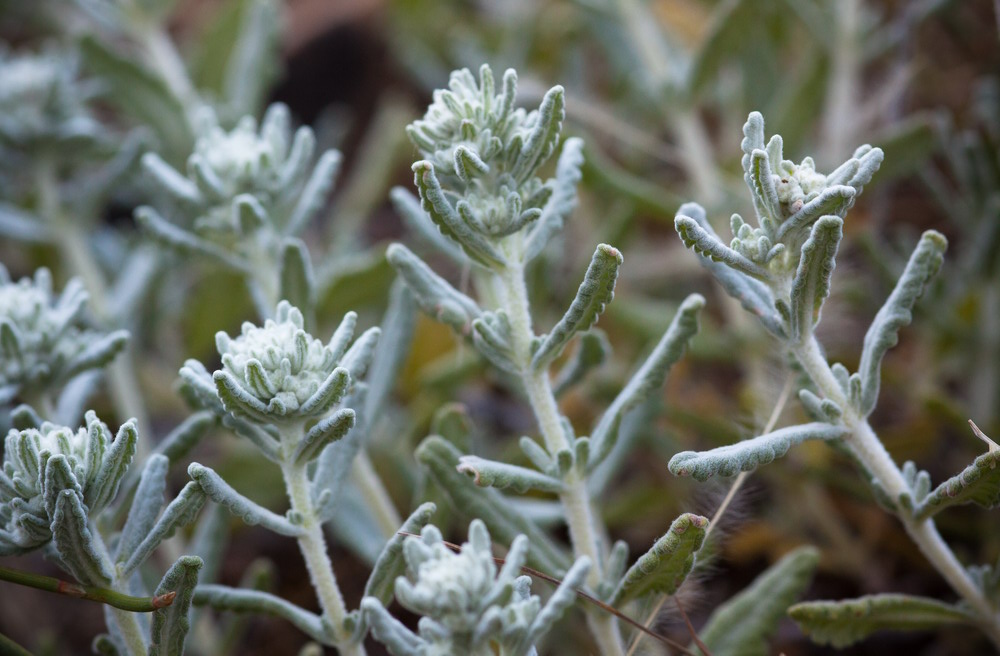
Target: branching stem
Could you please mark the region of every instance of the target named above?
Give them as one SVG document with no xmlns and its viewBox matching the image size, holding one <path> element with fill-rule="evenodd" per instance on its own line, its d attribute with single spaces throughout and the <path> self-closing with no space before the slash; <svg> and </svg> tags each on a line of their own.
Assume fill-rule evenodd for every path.
<svg viewBox="0 0 1000 656">
<path fill-rule="evenodd" d="M 531 365 L 531 346 L 533 335 L 529 301 L 522 267 L 509 266 L 501 276 L 503 285 L 503 300 L 510 319 L 513 346 L 521 371 L 521 382 L 539 426 L 546 448 L 553 456 L 560 451 L 571 447 L 564 433 L 557 405 L 546 370 L 535 371 Z M 594 589 L 602 580 L 603 560 L 598 544 L 598 528 L 584 480 L 574 471 L 569 473 L 565 481 L 566 489 L 560 495 L 575 557 L 586 556 L 593 562 L 588 575 L 588 584 Z M 590 610 L 587 614 L 588 624 L 600 648 L 600 653 L 606 656 L 624 655 L 624 647 L 617 624 L 612 616 Z"/>
</svg>

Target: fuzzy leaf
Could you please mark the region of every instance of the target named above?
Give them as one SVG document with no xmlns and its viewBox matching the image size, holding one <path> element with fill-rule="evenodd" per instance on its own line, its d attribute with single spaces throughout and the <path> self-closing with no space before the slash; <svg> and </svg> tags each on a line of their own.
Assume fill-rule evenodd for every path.
<svg viewBox="0 0 1000 656">
<path fill-rule="evenodd" d="M 200 411 L 191 415 L 172 430 L 157 444 L 156 452 L 165 456 L 173 463 L 184 457 L 217 422 L 215 414 L 209 411 Z"/>
<path fill-rule="evenodd" d="M 327 201 L 327 196 L 335 181 L 338 173 L 341 161 L 341 154 L 336 151 L 328 150 L 321 155 L 308 180 L 299 195 L 299 199 L 294 207 L 285 227 L 285 233 L 291 235 L 297 235 L 305 229 L 308 223 Z"/>
<path fill-rule="evenodd" d="M 406 564 L 402 556 L 403 552 L 403 544 L 407 537 L 404 533 L 409 534 L 420 534 L 422 528 L 431 521 L 431 517 L 436 510 L 435 503 L 423 503 L 410 515 L 397 532 L 386 543 L 376 561 L 365 587 L 364 596 L 377 598 L 384 604 L 389 604 L 394 594 L 394 586 L 396 578 L 404 574 L 406 570 Z"/>
<path fill-rule="evenodd" d="M 149 457 L 143 470 L 135 494 L 119 539 L 115 557 L 120 560 L 122 556 L 132 554 L 156 523 L 156 519 L 163 505 L 166 486 L 166 477 L 170 462 L 164 455 L 154 454 Z"/>
<path fill-rule="evenodd" d="M 311 261 L 307 248 L 301 240 L 294 238 L 286 239 L 282 252 L 280 268 L 280 297 L 302 311 L 307 317 L 312 315 L 315 307 L 316 295 L 316 283 Z"/>
<path fill-rule="evenodd" d="M 791 607 L 788 612 L 806 634 L 816 643 L 841 648 L 849 646 L 880 630 L 899 630 L 906 631 L 932 629 L 947 625 L 962 624 L 974 625 L 976 621 L 974 617 L 958 607 L 933 599 L 900 594 L 880 594 L 842 601 L 818 601 L 801 603 Z"/>
<path fill-rule="evenodd" d="M 287 620 L 312 639 L 326 645 L 331 644 L 331 640 L 325 629 L 319 616 L 272 594 L 256 590 L 240 589 L 221 585 L 207 584 L 198 586 L 195 590 L 192 601 L 195 606 L 208 606 L 219 611 L 247 612 L 275 616 Z"/>
<path fill-rule="evenodd" d="M 409 352 L 416 320 L 416 303 L 413 295 L 401 280 L 396 280 L 390 290 L 389 302 L 380 324 L 382 331 L 379 341 L 380 347 L 376 351 L 368 372 L 367 381 L 368 388 L 366 393 L 361 420 L 371 427 L 378 419 L 386 400 L 397 382 L 401 377 L 401 371 Z"/>
<path fill-rule="evenodd" d="M 767 330 L 780 338 L 784 338 L 784 329 L 781 318 L 775 310 L 775 300 L 771 291 L 765 284 L 756 279 L 729 267 L 723 263 L 706 258 L 700 258 L 702 264 L 713 274 L 729 295 L 739 301 L 744 309 L 758 317 Z M 703 208 L 695 203 L 686 203 L 678 209 L 677 216 L 687 217 L 695 221 L 702 230 L 718 240 L 718 237 L 708 222 Z"/>
<path fill-rule="evenodd" d="M 56 500 L 54 513 L 50 529 L 60 561 L 71 574 L 81 583 L 106 587 L 111 582 L 112 573 L 105 558 L 99 552 L 88 524 L 87 511 L 77 491 L 67 489 L 60 492 Z"/>
<path fill-rule="evenodd" d="M 403 624 L 391 615 L 376 598 L 363 598 L 361 605 L 361 610 L 371 628 L 372 636 L 386 647 L 390 654 L 394 656 L 420 656 L 426 653 L 428 643 L 422 638 L 411 631 Z"/>
<path fill-rule="evenodd" d="M 583 140 L 578 138 L 568 138 L 564 144 L 556 166 L 552 193 L 542 210 L 542 214 L 531 229 L 525 242 L 524 253 L 524 261 L 529 261 L 539 255 L 555 233 L 561 229 L 565 220 L 577 205 L 577 187 L 582 177 L 581 168 L 583 164 Z"/>
<path fill-rule="evenodd" d="M 87 504 L 92 512 L 97 512 L 111 503 L 127 473 L 130 464 L 136 452 L 138 435 L 134 419 L 121 425 L 112 444 L 105 454 L 92 484 L 87 488 Z M 87 417 L 88 426 L 97 421 L 96 416 L 92 412 L 88 412 Z"/>
<path fill-rule="evenodd" d="M 200 570 L 203 564 L 202 560 L 195 556 L 182 556 L 172 565 L 156 588 L 155 595 L 162 595 L 173 591 L 177 594 L 169 606 L 153 611 L 149 656 L 182 656 L 189 627 L 189 610 Z"/>
<path fill-rule="evenodd" d="M 183 252 L 197 254 L 244 274 L 253 273 L 248 265 L 220 247 L 197 236 L 169 222 L 151 207 L 147 206 L 141 206 L 134 211 L 135 222 L 154 239 L 163 245 Z"/>
<path fill-rule="evenodd" d="M 667 533 L 656 541 L 653 546 L 632 565 L 621 579 L 609 602 L 613 605 L 617 606 L 649 594 L 673 594 L 681 585 L 693 567 L 697 552 L 701 548 L 708 526 L 708 519 L 687 512 L 675 519 Z"/>
<path fill-rule="evenodd" d="M 563 87 L 557 85 L 547 91 L 537 111 L 538 113 L 534 128 L 525 141 L 513 165 L 511 173 L 521 182 L 528 180 L 547 159 L 553 151 L 558 140 L 565 114 L 565 95 Z"/>
<path fill-rule="evenodd" d="M 784 240 L 796 232 L 807 227 L 817 220 L 822 216 L 833 215 L 842 218 L 853 202 L 856 192 L 852 187 L 844 186 L 834 186 L 823 190 L 818 197 L 808 203 L 800 210 L 787 219 L 777 230 L 776 236 L 777 240 Z"/>
<path fill-rule="evenodd" d="M 434 480 L 447 494 L 456 510 L 466 518 L 482 518 L 495 541 L 510 544 L 520 534 L 528 535 L 532 548 L 529 559 L 534 566 L 552 575 L 558 575 L 567 570 L 569 563 L 567 556 L 542 530 L 511 508 L 497 490 L 477 487 L 463 474 L 457 470 L 461 455 L 455 447 L 439 436 L 432 436 L 425 439 L 416 451 L 417 460 L 429 470 Z"/>
<path fill-rule="evenodd" d="M 576 333 L 590 329 L 596 322 L 614 296 L 614 288 L 623 259 L 621 253 L 613 247 L 606 244 L 599 244 L 574 299 L 563 317 L 543 339 L 533 357 L 531 365 L 536 371 L 544 369 L 556 358 L 560 355 L 564 347 Z"/>
<path fill-rule="evenodd" d="M 632 377 L 605 412 L 592 433 L 588 468 L 592 469 L 606 458 L 616 443 L 621 422 L 628 412 L 642 403 L 663 385 L 670 368 L 681 356 L 685 347 L 698 328 L 698 315 L 704 304 L 704 297 L 693 293 L 684 300 L 663 336 L 641 367 Z"/>
<path fill-rule="evenodd" d="M 924 520 L 951 506 L 972 503 L 988 509 L 1000 506 L 1000 450 L 993 450 L 978 457 L 961 472 L 940 484 L 921 501 L 914 510 L 914 516 L 919 520 Z"/>
<path fill-rule="evenodd" d="M 675 219 L 675 228 L 686 247 L 690 248 L 703 257 L 715 262 L 720 262 L 741 273 L 765 282 L 769 278 L 767 270 L 721 242 L 714 234 L 707 231 L 697 222 L 693 219 L 679 214 Z"/>
<path fill-rule="evenodd" d="M 921 295 L 927 283 L 940 270 L 947 245 L 946 237 L 935 231 L 927 231 L 923 235 L 891 294 L 875 317 L 864 339 L 864 346 L 859 367 L 861 378 L 861 395 L 859 411 L 862 415 L 868 415 L 875 407 L 879 391 L 881 362 L 886 352 L 898 342 L 898 329 L 909 324 L 912 319 L 911 310 Z"/>
<path fill-rule="evenodd" d="M 457 467 L 458 471 L 471 477 L 475 486 L 502 489 L 512 488 L 519 493 L 523 494 L 530 490 L 559 493 L 565 489 L 562 481 L 539 471 L 511 464 L 483 459 L 477 456 L 467 455 L 461 457 Z"/>
<path fill-rule="evenodd" d="M 131 550 L 121 550 L 118 558 L 121 575 L 126 576 L 140 566 L 152 553 L 162 541 L 171 537 L 177 529 L 192 522 L 204 504 L 206 495 L 199 482 L 192 481 L 188 483 L 167 506 L 155 522 L 142 537 L 141 541 Z"/>
<path fill-rule="evenodd" d="M 586 584 L 586 579 L 591 567 L 590 559 L 586 557 L 579 557 L 565 575 L 557 588 L 548 599 L 534 619 L 525 636 L 524 646 L 538 640 L 556 624 L 570 607 L 577 601 L 577 589 L 583 588 Z"/>
<path fill-rule="evenodd" d="M 446 281 L 435 273 L 419 258 L 401 244 L 391 244 L 386 254 L 389 261 L 410 288 L 418 304 L 424 312 L 440 321 L 449 325 L 460 334 L 468 335 L 471 329 L 472 321 L 482 315 L 482 311 L 472 299 L 458 291 Z"/>
<path fill-rule="evenodd" d="M 243 7 L 241 22 L 226 63 L 223 81 L 223 91 L 226 107 L 235 116 L 258 114 L 266 98 L 277 71 L 276 64 L 280 57 L 278 45 L 281 22 L 278 8 L 273 0 L 252 0 Z"/>
<path fill-rule="evenodd" d="M 365 374 L 375 355 L 375 349 L 381 338 L 381 328 L 372 326 L 357 338 L 341 359 L 340 364 L 350 375 L 351 381 L 357 383 Z"/>
<path fill-rule="evenodd" d="M 813 329 L 819 322 L 821 309 L 830 291 L 830 282 L 835 266 L 835 259 L 839 245 L 843 235 L 843 219 L 833 216 L 824 216 L 815 223 L 809 238 L 802 247 L 800 261 L 792 285 L 791 296 L 791 339 L 802 339 L 811 334 Z"/>
<path fill-rule="evenodd" d="M 461 266 L 469 265 L 469 259 L 458 245 L 452 240 L 444 236 L 421 206 L 420 201 L 409 190 L 396 186 L 390 192 L 390 199 L 397 213 L 402 217 L 404 224 L 422 240 L 430 244 Z"/>
<path fill-rule="evenodd" d="M 423 208 L 445 236 L 456 242 L 471 259 L 487 268 L 504 266 L 506 261 L 502 253 L 498 251 L 486 235 L 476 230 L 463 219 L 447 198 L 436 176 L 433 165 L 426 161 L 417 161 L 412 167 Z"/>
<path fill-rule="evenodd" d="M 849 432 L 845 427 L 818 422 L 783 428 L 748 440 L 702 452 L 687 451 L 675 454 L 668 463 L 668 469 L 676 476 L 691 476 L 697 480 L 704 481 L 716 474 L 726 477 L 732 476 L 741 471 L 751 471 L 761 465 L 770 463 L 776 458 L 784 455 L 791 446 L 810 440 L 820 439 L 830 440 L 842 437 Z"/>
<path fill-rule="evenodd" d="M 214 471 L 197 463 L 192 463 L 188 468 L 188 473 L 210 499 L 224 506 L 234 515 L 238 517 L 251 526 L 259 524 L 265 528 L 279 534 L 294 537 L 300 536 L 303 532 L 301 528 L 292 524 L 288 519 L 266 509 L 240 494 L 230 486 Z"/>
<path fill-rule="evenodd" d="M 323 419 L 310 429 L 297 446 L 292 458 L 293 462 L 300 464 L 307 463 L 319 456 L 326 446 L 342 438 L 355 424 L 356 412 L 351 409 L 343 409 Z"/>
<path fill-rule="evenodd" d="M 803 547 L 792 551 L 760 575 L 746 588 L 715 609 L 699 635 L 701 640 L 714 656 L 766 656 L 771 653 L 768 640 L 776 633 L 779 623 L 786 615 L 788 609 L 808 588 L 819 560 L 818 550 L 810 547 Z"/>
</svg>

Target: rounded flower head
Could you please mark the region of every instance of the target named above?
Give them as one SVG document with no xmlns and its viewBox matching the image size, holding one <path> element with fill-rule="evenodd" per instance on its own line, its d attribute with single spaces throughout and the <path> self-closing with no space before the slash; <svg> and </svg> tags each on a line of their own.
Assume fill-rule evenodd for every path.
<svg viewBox="0 0 1000 656">
<path fill-rule="evenodd" d="M 305 332 L 303 314 L 285 300 L 277 306 L 275 318 L 267 320 L 262 327 L 246 322 L 239 337 L 231 338 L 223 332 L 217 333 L 216 340 L 223 367 L 210 376 L 200 363 L 190 360 L 181 371 L 182 376 L 203 399 L 209 394 L 220 401 L 227 412 L 267 423 L 278 421 L 301 421 L 325 415 L 347 392 L 353 374 L 360 375 L 368 365 L 379 331 L 371 328 L 348 349 L 356 323 L 356 314 L 349 313 L 328 343 L 324 344 Z"/>
<path fill-rule="evenodd" d="M 89 115 L 84 105 L 85 93 L 76 80 L 77 61 L 65 54 L 53 51 L 36 54 L 28 53 L 20 54 L 0 49 L 0 141 L 21 150 L 41 146 L 79 146 L 81 140 L 93 140 L 99 133 L 99 127 Z"/>
<path fill-rule="evenodd" d="M 190 239 L 204 239 L 245 256 L 278 247 L 283 238 L 298 234 L 323 204 L 325 195 L 332 184 L 339 161 L 339 154 L 328 150 L 314 164 L 315 136 L 307 126 L 292 132 L 289 110 L 284 105 L 275 104 L 268 109 L 260 126 L 252 115 L 243 117 L 232 130 L 223 129 L 212 109 L 205 108 L 201 114 L 198 135 L 184 174 L 175 170 L 155 153 L 146 153 L 142 161 L 147 172 L 164 192 L 176 200 L 179 214 L 195 233 Z M 150 217 L 151 209 L 145 208 L 136 217 L 157 236 L 162 237 L 178 228 L 159 229 L 158 222 L 166 221 L 158 216 Z"/>
<path fill-rule="evenodd" d="M 0 265 L 0 394 L 0 402 L 6 402 L 23 393 L 47 390 L 62 384 L 84 370 L 102 366 L 126 346 L 128 335 L 127 331 L 118 331 L 105 335 L 85 328 L 82 317 L 87 296 L 79 280 L 70 281 L 60 296 L 54 296 L 51 275 L 47 269 L 39 269 L 33 278 L 12 282 L 6 270 Z"/>
<path fill-rule="evenodd" d="M 419 656 L 443 656 L 447 654 L 467 654 L 471 656 L 492 656 L 497 653 L 521 656 L 535 653 L 533 645 L 576 599 L 575 589 L 583 585 L 590 567 L 589 559 L 582 557 L 565 573 L 562 583 L 543 608 L 538 597 L 530 594 L 531 578 L 519 574 L 527 558 L 528 538 L 522 535 L 515 538 L 499 571 L 493 558 L 490 537 L 484 523 L 477 519 L 469 525 L 469 541 L 456 553 L 443 541 L 440 531 L 432 525 L 425 525 L 419 538 L 409 536 L 402 545 L 408 574 L 395 580 L 395 597 L 403 607 L 421 615 L 418 636 L 392 618 L 377 597 L 367 597 L 361 604 L 375 638 L 386 644 L 406 644 Z"/>
<path fill-rule="evenodd" d="M 9 431 L 4 446 L 3 470 L 0 476 L 0 554 L 20 553 L 43 545 L 52 538 L 51 528 L 61 493 L 69 490 L 85 512 L 95 512 L 106 506 L 114 497 L 135 452 L 137 433 L 133 422 L 124 423 L 114 440 L 106 425 L 91 411 L 86 415 L 86 427 L 76 430 L 46 422 L 35 428 Z"/>
<path fill-rule="evenodd" d="M 478 81 L 468 69 L 452 72 L 448 90 L 438 90 L 424 117 L 407 127 L 408 135 L 424 159 L 414 164 L 415 181 L 425 209 L 444 234 L 458 242 L 472 259 L 487 266 L 502 264 L 505 256 L 494 245 L 495 241 L 522 231 L 541 217 L 553 195 L 561 194 L 556 212 L 565 213 L 573 206 L 572 189 L 578 180 L 579 144 L 575 142 L 563 151 L 569 155 L 565 165 L 560 161 L 555 180 L 542 181 L 536 174 L 553 153 L 559 140 L 565 111 L 563 89 L 557 85 L 548 91 L 537 110 L 515 109 L 517 75 L 512 69 L 505 72 L 499 94 L 490 67 L 483 65 Z"/>
</svg>

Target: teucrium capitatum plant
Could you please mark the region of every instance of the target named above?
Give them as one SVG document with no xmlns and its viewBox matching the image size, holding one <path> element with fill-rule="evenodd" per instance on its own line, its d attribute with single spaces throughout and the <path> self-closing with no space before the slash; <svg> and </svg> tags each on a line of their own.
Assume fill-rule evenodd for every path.
<svg viewBox="0 0 1000 656">
<path fill-rule="evenodd" d="M 817 640 L 845 646 L 878 628 L 907 628 L 959 621 L 976 624 L 1000 646 L 1000 624 L 992 590 L 986 588 L 963 567 L 937 531 L 932 515 L 949 504 L 944 499 L 996 506 L 996 450 L 992 449 L 964 472 L 931 493 L 929 476 L 909 462 L 899 469 L 866 419 L 877 404 L 883 355 L 897 342 L 899 329 L 910 322 L 913 308 L 928 282 L 940 269 L 947 243 L 941 233 L 925 231 L 890 296 L 875 317 L 865 337 L 858 372 L 852 373 L 841 363 L 829 363 L 814 333 L 828 295 L 846 211 L 877 169 L 882 153 L 865 145 L 827 177 L 816 173 L 810 158 L 797 165 L 781 160 L 781 137 L 775 136 L 765 145 L 762 115 L 753 112 L 744 127 L 743 168 L 758 220 L 756 228 L 733 215 L 734 243 L 727 247 L 714 233 L 701 206 L 690 204 L 681 207 L 674 223 L 684 243 L 701 255 L 705 264 L 732 296 L 757 317 L 795 359 L 812 385 L 800 391 L 800 400 L 815 422 L 783 428 L 746 441 L 700 453 L 686 451 L 672 457 L 670 471 L 704 480 L 716 474 L 730 476 L 772 461 L 798 442 L 819 439 L 842 445 L 856 460 L 878 500 L 900 520 L 913 541 L 963 600 L 958 608 L 925 599 L 900 595 L 867 598 L 842 605 L 801 604 L 793 609 L 793 616 Z M 912 624 L 906 616 L 924 619 Z"/>
<path fill-rule="evenodd" d="M 564 113 L 563 88 L 550 88 L 536 111 L 514 109 L 517 75 L 508 69 L 498 92 L 491 68 L 482 66 L 478 80 L 467 70 L 453 72 L 448 90 L 435 91 L 434 100 L 423 119 L 412 124 L 407 132 L 424 159 L 412 165 L 425 216 L 421 218 L 402 192 L 395 192 L 396 204 L 418 224 L 432 224 L 471 261 L 479 303 L 456 289 L 401 244 L 390 246 L 388 257 L 425 311 L 453 327 L 491 363 L 506 373 L 530 403 L 541 433 L 541 443 L 525 436 L 520 444 L 532 468 L 459 454 L 439 437 L 429 437 L 417 454 L 462 509 L 474 507 L 486 525 L 509 540 L 511 521 L 524 526 L 524 520 L 511 517 L 498 490 L 535 491 L 559 496 L 576 558 L 586 557 L 591 565 L 585 584 L 596 594 L 607 598 L 629 578 L 656 577 L 657 565 L 625 574 L 626 545 L 616 544 L 613 557 L 604 541 L 600 520 L 594 509 L 587 478 L 613 450 L 623 417 L 657 390 L 697 327 L 696 318 L 704 300 L 696 294 L 685 301 L 662 339 L 587 438 L 576 436 L 557 406 L 548 371 L 571 340 L 590 329 L 610 302 L 623 257 L 615 247 L 599 244 L 576 295 L 562 319 L 545 335 L 534 333 L 524 269 L 539 254 L 575 206 L 583 142 L 570 138 L 563 144 L 554 179 L 542 180 L 538 171 L 558 146 Z M 590 609 L 587 618 L 597 643 L 605 655 L 625 652 L 617 624 L 607 614 Z M 541 534 L 530 538 L 538 545 L 538 565 L 565 573 L 569 560 Z M 641 586 L 642 594 L 674 591 L 689 570 L 699 544 L 681 551 L 686 567 L 676 567 L 669 583 Z M 705 518 L 685 516 L 679 519 L 705 525 Z M 474 492 L 463 488 L 472 485 L 493 489 Z M 454 478 L 452 467 L 472 480 Z M 658 563 L 661 555 L 648 555 Z"/>
</svg>

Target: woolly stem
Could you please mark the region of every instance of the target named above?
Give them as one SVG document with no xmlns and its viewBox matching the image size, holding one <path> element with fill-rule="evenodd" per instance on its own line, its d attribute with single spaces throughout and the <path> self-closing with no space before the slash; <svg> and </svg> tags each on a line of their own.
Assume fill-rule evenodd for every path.
<svg viewBox="0 0 1000 656">
<path fill-rule="evenodd" d="M 522 268 L 510 266 L 501 275 L 503 298 L 510 321 L 513 346 L 521 372 L 521 382 L 539 426 L 546 448 L 552 455 L 571 447 L 566 438 L 547 371 L 535 371 L 531 364 L 531 345 L 534 334 L 532 328 L 529 301 Z M 588 556 L 593 564 L 588 574 L 588 585 L 593 589 L 601 582 L 603 566 L 598 537 L 599 531 L 584 480 L 574 469 L 565 478 L 566 488 L 560 495 L 575 557 Z M 588 625 L 603 656 L 624 655 L 624 646 L 615 618 L 606 613 L 587 610 Z"/>
<path fill-rule="evenodd" d="M 354 642 L 343 624 L 348 612 L 329 557 L 321 523 L 318 519 L 312 502 L 306 464 L 296 464 L 291 455 L 301 435 L 301 430 L 288 430 L 283 437 L 283 447 L 286 457 L 281 467 L 292 511 L 301 517 L 301 526 L 304 532 L 297 540 L 324 615 L 333 628 L 333 639 L 342 656 L 364 656 L 365 652 L 363 645 Z"/>
<path fill-rule="evenodd" d="M 811 336 L 800 344 L 792 345 L 794 356 L 812 381 L 824 395 L 844 409 L 843 422 L 851 431 L 845 442 L 892 499 L 898 499 L 901 493 L 909 493 L 909 488 L 900 470 L 866 419 L 853 410 L 835 377 L 815 337 Z M 903 511 L 896 513 L 910 537 L 927 559 L 960 597 L 967 602 L 979 617 L 982 630 L 1000 649 L 1000 617 L 942 537 L 931 519 L 919 520 Z"/>
</svg>

